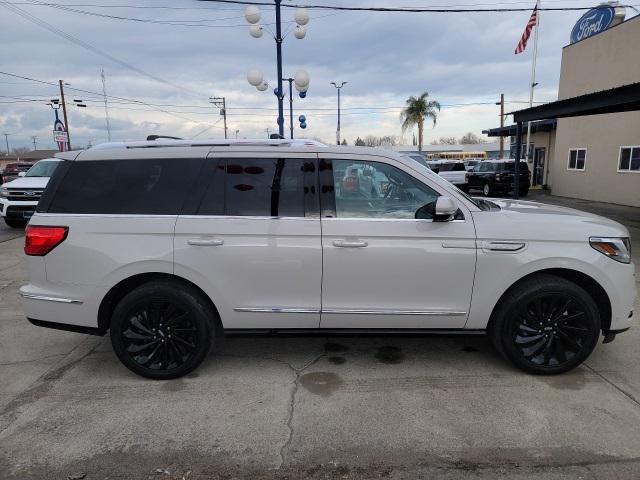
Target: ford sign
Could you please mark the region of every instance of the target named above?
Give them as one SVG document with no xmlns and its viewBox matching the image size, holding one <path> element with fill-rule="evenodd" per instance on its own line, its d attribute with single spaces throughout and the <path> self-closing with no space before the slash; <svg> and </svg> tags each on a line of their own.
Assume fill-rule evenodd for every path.
<svg viewBox="0 0 640 480">
<path fill-rule="evenodd" d="M 570 42 L 573 43 L 580 41 L 593 35 L 600 33 L 608 28 L 613 22 L 615 15 L 615 9 L 610 6 L 600 6 L 590 10 L 581 17 L 575 25 L 572 30 L 570 38 Z"/>
</svg>

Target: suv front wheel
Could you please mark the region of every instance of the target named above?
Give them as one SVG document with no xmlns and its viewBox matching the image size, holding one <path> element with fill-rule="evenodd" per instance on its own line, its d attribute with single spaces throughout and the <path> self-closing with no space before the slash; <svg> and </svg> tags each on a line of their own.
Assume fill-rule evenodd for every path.
<svg viewBox="0 0 640 480">
<path fill-rule="evenodd" d="M 194 288 L 181 283 L 165 280 L 160 280 L 148 283 L 136 288 L 124 297 L 117 305 L 112 316 L 110 331 L 112 345 L 117 356 L 125 366 L 135 373 L 148 378 L 161 380 L 175 378 L 188 374 L 200 365 L 211 349 L 212 341 L 221 332 L 218 316 L 208 301 Z"/>
<path fill-rule="evenodd" d="M 598 308 L 589 294 L 579 286 L 565 279 L 551 275 L 541 274 L 530 278 L 514 288 L 504 296 L 494 315 L 489 331 L 493 343 L 499 352 L 521 369 L 527 372 L 537 374 L 557 374 L 567 372 L 580 364 L 591 354 L 597 343 L 601 329 L 601 322 Z"/>
</svg>

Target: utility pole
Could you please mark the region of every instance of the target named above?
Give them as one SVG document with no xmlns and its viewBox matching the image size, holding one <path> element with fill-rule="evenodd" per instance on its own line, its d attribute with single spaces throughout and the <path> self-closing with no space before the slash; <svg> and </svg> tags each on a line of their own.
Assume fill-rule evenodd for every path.
<svg viewBox="0 0 640 480">
<path fill-rule="evenodd" d="M 500 97 L 500 102 L 497 102 L 496 105 L 500 105 L 500 128 L 504 127 L 504 94 L 502 93 Z M 501 134 L 500 137 L 500 141 L 499 139 L 500 149 L 500 159 L 504 158 L 504 138 Z"/>
<path fill-rule="evenodd" d="M 8 133 L 4 133 L 6 144 L 6 156 L 9 156 L 10 152 L 10 149 L 8 139 L 9 134 Z"/>
<path fill-rule="evenodd" d="M 335 82 L 331 82 L 332 85 L 337 89 L 338 97 L 338 107 L 337 124 L 336 137 L 337 141 L 337 145 L 341 145 L 340 132 L 341 128 L 340 127 L 340 93 L 341 89 L 343 86 L 349 82 L 343 82 L 339 85 Z"/>
<path fill-rule="evenodd" d="M 67 142 L 68 150 L 72 150 L 71 149 L 70 131 L 69 127 L 67 114 L 65 101 L 63 85 L 63 81 L 59 79 L 59 84 L 61 100 L 62 107 L 63 111 L 63 115 L 66 133 L 67 133 Z"/>
<path fill-rule="evenodd" d="M 270 139 L 270 131 L 268 127 L 265 130 L 267 134 L 267 139 Z"/>
<path fill-rule="evenodd" d="M 101 69 L 101 75 L 103 91 L 103 96 L 105 112 L 105 117 L 107 132 L 107 138 L 110 143 L 111 141 L 111 137 L 110 122 L 108 110 L 108 103 L 106 89 L 106 79 L 104 69 Z"/>
<path fill-rule="evenodd" d="M 37 148 L 37 144 L 36 139 L 37 141 L 37 136 L 31 136 L 32 142 L 33 142 L 34 150 L 34 152 Z"/>
<path fill-rule="evenodd" d="M 224 138 L 226 139 L 228 138 L 227 129 L 226 103 L 226 97 L 210 97 L 210 103 L 216 107 L 220 109 L 220 113 L 223 117 L 224 121 Z"/>
</svg>

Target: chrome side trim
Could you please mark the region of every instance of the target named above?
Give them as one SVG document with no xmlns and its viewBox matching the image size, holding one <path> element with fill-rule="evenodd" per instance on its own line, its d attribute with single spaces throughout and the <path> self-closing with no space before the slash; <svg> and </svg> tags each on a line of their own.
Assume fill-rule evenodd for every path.
<svg viewBox="0 0 640 480">
<path fill-rule="evenodd" d="M 298 308 L 276 307 L 271 308 L 269 307 L 236 307 L 233 311 L 240 312 L 263 313 L 298 313 L 319 314 L 321 309 L 303 308 Z"/>
<path fill-rule="evenodd" d="M 22 293 L 20 295 L 24 298 L 47 301 L 70 304 L 82 304 L 83 301 L 73 299 L 54 297 L 47 296 L 34 294 Z"/>
<path fill-rule="evenodd" d="M 382 315 L 418 315 L 441 316 L 463 316 L 468 313 L 465 311 L 429 310 L 408 310 L 364 309 L 321 309 L 302 308 L 272 307 L 235 307 L 234 311 L 239 312 L 262 313 L 284 313 L 335 314 L 359 314 Z"/>
<path fill-rule="evenodd" d="M 483 251 L 488 252 L 517 252 L 525 248 L 527 242 L 515 241 L 502 241 L 499 240 L 495 241 L 482 241 L 482 247 Z"/>
<path fill-rule="evenodd" d="M 322 314 L 358 314 L 381 315 L 417 315 L 440 316 L 463 316 L 468 313 L 465 311 L 431 310 L 409 310 L 375 309 L 322 309 Z"/>
</svg>

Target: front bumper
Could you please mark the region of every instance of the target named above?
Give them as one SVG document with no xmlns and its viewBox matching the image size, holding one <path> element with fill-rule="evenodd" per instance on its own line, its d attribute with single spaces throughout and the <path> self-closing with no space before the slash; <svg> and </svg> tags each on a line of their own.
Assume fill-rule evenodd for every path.
<svg viewBox="0 0 640 480">
<path fill-rule="evenodd" d="M 0 214 L 1 216 L 11 220 L 21 220 L 28 221 L 35 212 L 38 202 L 39 201 L 11 201 L 4 198 L 0 198 Z"/>
</svg>

